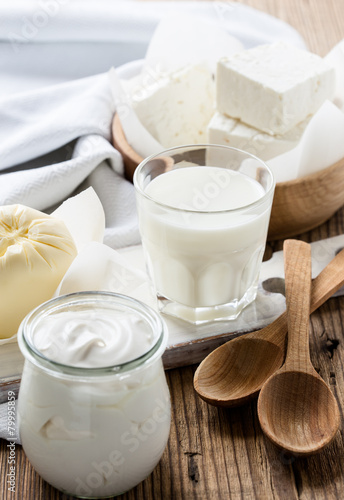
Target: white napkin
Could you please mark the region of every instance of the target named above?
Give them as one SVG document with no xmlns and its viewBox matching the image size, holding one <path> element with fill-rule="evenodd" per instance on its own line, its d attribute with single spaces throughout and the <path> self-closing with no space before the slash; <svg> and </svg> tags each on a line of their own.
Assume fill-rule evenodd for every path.
<svg viewBox="0 0 344 500">
<path fill-rule="evenodd" d="M 336 79 L 336 87 L 333 102 L 325 101 L 309 122 L 299 142 L 296 147 L 289 151 L 272 159 L 267 162 L 274 174 L 276 182 L 283 182 L 309 175 L 315 173 L 336 163 L 344 157 L 344 40 L 342 40 L 324 57 L 325 61 L 335 69 Z"/>
<path fill-rule="evenodd" d="M 103 204 L 106 215 L 107 225 L 104 242 L 111 246 L 118 247 L 139 243 L 139 236 L 135 210 L 134 187 L 123 178 L 122 158 L 110 143 L 111 125 L 114 109 L 112 97 L 110 92 L 107 73 L 90 77 L 4 98 L 0 102 L 0 171 L 5 172 L 1 175 L 0 192 L 0 205 L 17 203 L 21 203 L 46 212 L 69 196 L 77 189 L 93 186 Z"/>
<path fill-rule="evenodd" d="M 0 95 L 36 88 L 40 86 L 84 77 L 107 71 L 112 66 L 118 66 L 128 61 L 144 57 L 153 32 L 160 20 L 167 16 L 178 15 L 181 19 L 187 14 L 193 16 L 196 24 L 198 19 L 214 20 L 221 24 L 230 34 L 236 36 L 247 47 L 282 39 L 299 46 L 304 46 L 302 38 L 291 26 L 265 13 L 240 4 L 224 1 L 208 2 L 178 1 L 164 2 L 127 0 L 123 1 L 107 0 L 13 0 L 0 3 Z"/>
<path fill-rule="evenodd" d="M 244 45 L 240 42 L 238 38 L 231 36 L 223 23 L 208 19 L 206 20 L 200 19 L 196 23 L 193 16 L 189 15 L 179 16 L 175 15 L 163 19 L 159 24 L 154 33 L 145 56 L 143 72 L 147 68 L 151 70 L 157 67 L 161 73 L 177 71 L 186 66 L 198 63 L 205 65 L 215 74 L 216 70 L 217 62 L 221 57 L 228 56 L 244 49 Z M 178 26 L 178 34 L 176 37 L 176 26 Z"/>
<path fill-rule="evenodd" d="M 268 161 L 267 162 L 273 173 L 277 182 L 283 182 L 302 177 L 319 171 L 332 165 L 344 157 L 344 113 L 333 102 L 326 101 L 311 119 L 306 128 L 299 143 L 291 150 Z"/>
</svg>

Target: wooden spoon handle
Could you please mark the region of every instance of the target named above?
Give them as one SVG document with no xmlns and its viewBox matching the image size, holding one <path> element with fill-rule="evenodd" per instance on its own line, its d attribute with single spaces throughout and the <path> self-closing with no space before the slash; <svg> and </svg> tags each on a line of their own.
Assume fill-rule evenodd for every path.
<svg viewBox="0 0 344 500">
<path fill-rule="evenodd" d="M 319 274 L 312 282 L 311 295 L 310 312 L 312 313 L 328 300 L 332 295 L 344 285 L 344 249 L 342 249 L 324 269 Z M 287 332 L 287 314 L 285 310 L 273 323 L 265 327 L 265 333 L 264 338 L 278 344 L 282 347 L 284 346 L 285 336 Z M 261 331 L 257 331 L 258 338 Z"/>
<path fill-rule="evenodd" d="M 311 293 L 311 313 L 313 312 L 331 297 L 344 283 L 344 249 L 342 249 L 324 269 L 320 273 L 313 281 Z"/>
<path fill-rule="evenodd" d="M 296 240 L 286 240 L 284 243 L 285 281 L 288 324 L 288 343 L 286 359 L 284 367 L 288 370 L 305 370 L 309 365 L 313 371 L 310 363 L 309 346 L 309 323 L 311 288 L 311 249 L 310 245 L 304 242 Z"/>
</svg>

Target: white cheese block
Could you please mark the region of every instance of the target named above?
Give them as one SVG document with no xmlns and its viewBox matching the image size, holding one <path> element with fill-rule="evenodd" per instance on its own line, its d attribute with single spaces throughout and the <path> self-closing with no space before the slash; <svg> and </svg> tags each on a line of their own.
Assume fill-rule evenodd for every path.
<svg viewBox="0 0 344 500">
<path fill-rule="evenodd" d="M 52 297 L 58 285 L 77 253 L 73 239 L 63 221 L 23 205 L 8 205 L 0 207 L 0 338 L 9 338 L 17 332 L 20 322 L 30 310 Z"/>
<path fill-rule="evenodd" d="M 213 76 L 209 70 L 201 64 L 184 68 L 167 76 L 162 77 L 146 87 L 141 89 L 132 96 L 133 107 L 141 122 L 156 140 L 166 148 L 186 144 L 198 144 L 206 142 L 207 126 L 215 110 L 215 85 Z"/>
<path fill-rule="evenodd" d="M 258 157 L 264 161 L 269 160 L 294 148 L 298 144 L 309 121 L 308 118 L 283 135 L 277 135 L 273 136 L 251 127 L 236 119 L 231 118 L 216 112 L 209 123 L 208 130 L 208 143 L 223 145 L 234 147 L 248 152 Z"/>
<path fill-rule="evenodd" d="M 283 134 L 290 130 L 308 116 L 315 113 L 325 100 L 333 98 L 335 85 L 335 71 L 323 59 L 316 55 L 296 48 L 281 42 L 259 46 L 220 60 L 217 67 L 217 108 L 221 113 L 240 120 L 251 126 L 271 134 Z"/>
</svg>

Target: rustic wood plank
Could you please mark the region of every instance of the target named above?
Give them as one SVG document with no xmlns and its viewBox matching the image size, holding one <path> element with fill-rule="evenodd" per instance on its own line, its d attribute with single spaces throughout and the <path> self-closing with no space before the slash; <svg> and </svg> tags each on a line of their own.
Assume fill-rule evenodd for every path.
<svg viewBox="0 0 344 500">
<path fill-rule="evenodd" d="M 305 40 L 309 49 L 314 52 L 324 57 L 333 47 L 337 43 L 343 38 L 344 12 L 343 5 L 341 0 L 330 0 L 328 1 L 316 0 L 311 1 L 307 0 L 291 0 L 286 1 L 274 0 L 238 0 L 238 3 L 246 4 L 257 9 L 271 14 L 285 21 L 298 30 Z"/>
</svg>

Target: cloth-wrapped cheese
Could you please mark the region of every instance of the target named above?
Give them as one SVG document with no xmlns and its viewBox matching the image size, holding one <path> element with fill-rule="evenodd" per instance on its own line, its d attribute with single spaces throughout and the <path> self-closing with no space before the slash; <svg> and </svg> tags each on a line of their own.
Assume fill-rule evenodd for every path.
<svg viewBox="0 0 344 500">
<path fill-rule="evenodd" d="M 20 323 L 27 313 L 35 307 L 52 297 L 59 283 L 77 254 L 77 250 L 72 237 L 63 221 L 34 209 L 19 204 L 0 207 L 0 338 L 8 338 L 16 333 Z"/>
</svg>

